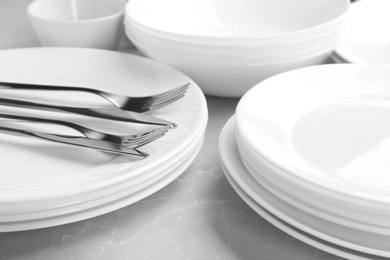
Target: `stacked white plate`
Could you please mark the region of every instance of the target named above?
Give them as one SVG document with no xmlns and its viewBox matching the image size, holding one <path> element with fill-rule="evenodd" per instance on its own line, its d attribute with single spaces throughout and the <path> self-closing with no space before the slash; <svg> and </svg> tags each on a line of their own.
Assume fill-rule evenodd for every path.
<svg viewBox="0 0 390 260">
<path fill-rule="evenodd" d="M 195 80 L 206 94 L 230 97 L 240 97 L 251 87 L 262 80 L 278 73 L 293 69 L 322 63 L 326 61 L 341 37 L 344 21 L 350 2 L 346 0 L 239 0 L 220 1 L 200 0 L 170 0 L 166 1 L 152 0 L 131 0 L 127 5 L 125 13 L 125 33 L 133 43 L 143 54 L 154 59 L 170 65 L 185 73 Z"/>
<path fill-rule="evenodd" d="M 132 96 L 143 96 L 167 90 L 188 82 L 192 83 L 185 97 L 166 107 L 149 114 L 177 123 L 178 127 L 172 130 L 165 136 L 139 149 L 151 155 L 146 159 L 139 160 L 126 156 L 116 156 L 91 150 L 25 138 L 1 134 L 0 165 L 0 232 L 34 229 L 74 222 L 107 213 L 131 204 L 148 196 L 164 187 L 180 175 L 192 162 L 198 153 L 202 143 L 208 116 L 204 95 L 198 86 L 185 75 L 170 67 L 145 58 L 127 54 L 93 49 L 61 48 L 31 48 L 0 51 L 0 60 L 1 80 L 41 84 L 84 86 Z M 81 100 L 69 100 L 73 105 L 77 102 L 88 103 L 100 97 L 81 95 Z M 131 124 L 123 124 L 121 131 L 128 131 L 132 128 Z M 64 95 L 58 93 L 57 98 L 62 101 L 66 100 Z M 109 121 L 104 121 L 106 126 L 112 125 Z M 88 123 L 89 118 L 85 118 L 84 123 Z"/>
<path fill-rule="evenodd" d="M 331 55 L 334 61 L 340 63 L 374 64 L 381 65 L 390 65 L 390 34 L 388 33 L 390 28 L 390 17 L 387 12 L 390 8 L 390 1 L 386 0 L 361 0 L 353 3 L 350 8 L 347 15 L 344 32 L 339 43 L 335 49 L 335 52 Z"/>
<path fill-rule="evenodd" d="M 280 74 L 261 82 L 245 94 L 238 104 L 235 116 L 227 123 L 220 137 L 220 148 L 221 162 L 227 176 L 233 186 L 246 202 L 263 216 L 288 233 L 312 245 L 334 254 L 353 259 L 384 259 L 390 257 L 390 183 L 388 173 L 390 169 L 390 124 L 388 120 L 390 113 L 390 67 L 348 64 L 334 64 L 309 67 Z"/>
</svg>

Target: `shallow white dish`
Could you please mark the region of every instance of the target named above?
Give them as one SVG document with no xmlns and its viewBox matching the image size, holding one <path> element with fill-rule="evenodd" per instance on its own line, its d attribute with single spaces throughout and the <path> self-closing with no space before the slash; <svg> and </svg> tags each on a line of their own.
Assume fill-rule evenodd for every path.
<svg viewBox="0 0 390 260">
<path fill-rule="evenodd" d="M 3 159 L 0 167 L 3 180 L 0 184 L 0 215 L 26 213 L 78 204 L 80 200 L 93 200 L 118 185 L 141 175 L 150 170 L 162 167 L 169 161 L 175 160 L 176 156 L 197 138 L 207 122 L 207 107 L 203 93 L 193 81 L 183 74 L 167 66 L 148 59 L 127 54 L 101 50 L 68 48 L 34 48 L 30 49 L 19 49 L 0 52 L 0 69 L 2 73 L 0 80 L 65 85 L 77 85 L 108 90 L 114 92 L 132 95 L 146 95 L 166 90 L 190 81 L 191 87 L 184 98 L 160 110 L 150 114 L 176 122 L 180 126 L 162 138 L 144 147 L 151 156 L 145 160 L 133 162 L 127 157 L 109 155 L 98 152 L 33 140 L 1 135 L 2 148 L 0 154 Z M 74 102 L 96 102 L 91 96 L 82 96 Z"/>
<path fill-rule="evenodd" d="M 86 212 L 90 209 L 119 199 L 125 196 L 130 198 L 132 194 L 137 194 L 141 190 L 147 190 L 150 185 L 156 187 L 160 180 L 165 178 L 165 176 L 169 175 L 178 168 L 184 169 L 184 165 L 188 165 L 192 162 L 203 142 L 204 134 L 204 128 L 188 145 L 185 149 L 181 150 L 181 154 L 176 157 L 175 159 L 162 165 L 157 169 L 153 169 L 140 175 L 120 183 L 104 189 L 75 197 L 75 202 L 70 204 L 38 211 L 38 210 L 13 214 L 0 215 L 0 232 L 1 230 L 1 225 L 9 227 L 11 223 L 21 222 L 40 223 L 45 219 L 49 217 L 53 217 L 57 220 L 63 222 L 69 221 L 68 215 L 77 216 L 78 212 Z"/>
<path fill-rule="evenodd" d="M 258 155 L 275 167 L 281 169 L 284 173 L 285 184 L 294 185 L 291 190 L 296 193 L 301 192 L 301 196 L 306 196 L 306 200 L 341 211 L 347 216 L 356 217 L 356 212 L 350 213 L 347 208 L 353 208 L 361 213 L 364 218 L 389 226 L 390 206 L 390 189 L 388 177 L 387 150 L 387 142 L 390 132 L 387 122 L 389 109 L 390 84 L 390 68 L 386 66 L 368 66 L 348 64 L 333 64 L 327 65 L 315 66 L 283 73 L 262 82 L 247 92 L 238 104 L 236 112 L 236 127 L 242 141 Z"/>
<path fill-rule="evenodd" d="M 390 8 L 390 2 L 387 0 L 371 0 L 369 1 L 357 1 L 351 4 L 350 8 L 346 17 L 345 31 L 341 40 L 335 51 L 341 57 L 348 62 L 362 64 L 375 64 L 390 65 L 390 34 L 388 33 L 390 28 L 390 17 L 387 12 Z"/>
<path fill-rule="evenodd" d="M 325 233 L 321 232 L 321 230 L 333 229 L 332 223 L 329 223 L 325 226 L 318 225 L 319 231 L 311 227 L 310 219 L 316 223 L 316 218 L 298 210 L 282 201 L 264 188 L 253 178 L 244 165 L 240 158 L 239 152 L 235 137 L 235 124 L 233 116 L 225 125 L 221 133 L 219 143 L 221 163 L 225 173 L 229 181 L 241 197 L 258 213 L 277 227 L 289 234 L 306 243 L 323 250 L 339 256 L 351 259 L 386 259 L 376 254 L 367 253 L 370 252 L 379 253 L 388 256 L 390 252 L 383 251 L 349 243 L 339 238 L 330 236 Z M 325 223 L 320 221 L 316 224 L 323 224 Z M 341 246 L 347 245 L 351 247 Z M 358 248 L 358 250 L 353 249 Z"/>
<path fill-rule="evenodd" d="M 384 247 L 388 246 L 387 240 L 390 235 L 390 228 L 382 225 L 379 221 L 361 215 L 360 209 L 351 208 L 347 205 L 340 205 L 340 207 L 349 211 L 348 215 L 344 214 L 345 210 L 340 212 L 336 210 L 334 204 L 338 204 L 337 200 L 330 200 L 328 204 L 333 205 L 329 207 L 324 207 L 322 203 L 312 203 L 313 199 L 305 199 L 311 195 L 300 192 L 290 192 L 296 188 L 282 177 L 288 174 L 271 165 L 261 158 L 254 156 L 254 152 L 249 149 L 245 144 L 241 142 L 239 135 L 236 135 L 236 141 L 239 148 L 241 160 L 244 164 L 251 175 L 263 186 L 270 192 L 287 203 L 302 211 L 315 216 L 329 222 L 356 230 L 367 232 L 361 239 L 360 244 L 369 244 L 373 241 L 379 241 L 374 243 L 380 244 L 385 241 Z M 353 236 L 350 240 L 356 239 Z M 339 230 L 345 230 L 344 227 Z M 342 234 L 341 236 L 349 237 Z M 348 233 L 354 233 L 354 231 Z"/>
<path fill-rule="evenodd" d="M 238 178 L 246 179 L 245 181 L 246 185 L 242 184 L 242 188 L 252 195 L 253 199 L 283 219 L 294 223 L 302 229 L 325 240 L 348 248 L 367 253 L 384 256 L 390 256 L 390 240 L 389 229 L 379 228 L 371 224 L 348 219 L 343 216 L 339 216 L 323 209 L 308 204 L 303 201 L 292 196 L 281 187 L 271 182 L 266 178 L 259 174 L 260 171 L 262 175 L 266 170 L 271 174 L 275 172 L 265 166 L 261 168 L 257 165 L 253 165 L 251 160 L 248 160 L 242 152 L 240 145 L 238 145 L 240 157 L 242 162 L 251 176 L 244 176 L 241 174 Z"/>
</svg>

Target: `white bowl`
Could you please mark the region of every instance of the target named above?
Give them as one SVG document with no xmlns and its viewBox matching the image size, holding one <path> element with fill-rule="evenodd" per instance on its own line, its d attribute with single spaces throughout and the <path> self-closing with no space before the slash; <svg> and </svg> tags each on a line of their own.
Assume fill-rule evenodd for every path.
<svg viewBox="0 0 390 260">
<path fill-rule="evenodd" d="M 187 75 L 197 83 L 205 94 L 226 97 L 240 97 L 245 94 L 248 90 L 261 81 L 267 78 L 283 72 L 299 68 L 320 64 L 327 62 L 329 57 L 334 48 L 316 54 L 296 59 L 286 60 L 281 62 L 265 63 L 245 63 L 239 64 L 232 62 L 223 62 L 219 61 L 213 62 L 207 62 L 200 60 L 188 60 L 178 55 L 172 55 L 159 51 L 157 51 L 153 48 L 148 48 L 143 45 L 140 45 L 136 42 L 132 42 L 142 53 L 148 57 L 174 67 Z"/>
<path fill-rule="evenodd" d="M 331 38 L 328 40 L 321 43 L 321 44 L 300 50 L 285 52 L 278 52 L 274 54 L 265 50 L 263 52 L 262 48 L 255 50 L 251 53 L 238 55 L 217 53 L 211 53 L 193 50 L 187 50 L 168 45 L 158 44 L 149 39 L 135 34 L 126 29 L 125 33 L 135 46 L 142 46 L 142 48 L 151 50 L 169 55 L 177 56 L 190 63 L 198 62 L 202 63 L 209 62 L 218 66 L 220 63 L 239 64 L 253 64 L 281 62 L 294 59 L 298 59 L 324 52 L 324 51 L 335 48 L 339 41 L 340 37 L 335 38 Z M 242 50 L 247 50 L 249 49 L 242 48 Z"/>
<path fill-rule="evenodd" d="M 208 0 L 169 0 L 165 1 L 153 0 L 131 0 L 126 7 L 126 17 L 141 26 L 151 34 L 180 41 L 186 41 L 194 43 L 225 45 L 248 44 L 253 40 L 258 43 L 268 42 L 271 44 L 277 41 L 287 41 L 308 38 L 330 31 L 343 20 L 350 3 L 348 0 L 247 0 L 228 0 L 224 1 Z"/>
<path fill-rule="evenodd" d="M 201 44 L 177 41 L 159 37 L 149 34 L 140 28 L 138 28 L 126 19 L 125 20 L 125 30 L 130 40 L 134 39 L 139 42 L 156 45 L 156 48 L 162 47 L 170 49 L 175 49 L 181 51 L 193 52 L 203 54 L 218 55 L 242 57 L 245 56 L 269 56 L 294 53 L 318 47 L 341 36 L 344 28 L 340 26 L 329 32 L 319 35 L 315 38 L 302 40 L 298 42 L 290 43 L 291 42 L 286 43 L 276 42 L 275 44 L 268 46 L 259 45 L 247 46 L 225 46 Z"/>
</svg>

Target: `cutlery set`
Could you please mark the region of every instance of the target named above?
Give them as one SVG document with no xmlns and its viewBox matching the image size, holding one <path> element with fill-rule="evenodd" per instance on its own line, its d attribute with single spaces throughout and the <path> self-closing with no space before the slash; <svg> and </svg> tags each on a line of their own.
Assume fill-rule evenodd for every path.
<svg viewBox="0 0 390 260">
<path fill-rule="evenodd" d="M 37 110 L 43 110 L 82 115 L 94 118 L 104 119 L 130 123 L 157 126 L 159 127 L 155 129 L 149 129 L 137 134 L 128 134 L 124 135 L 116 134 L 105 131 L 94 129 L 79 122 L 74 122 L 68 119 L 64 120 L 0 112 L 0 133 L 18 135 L 36 138 L 44 140 L 93 149 L 105 152 L 139 157 L 144 159 L 148 154 L 139 150 L 139 148 L 163 136 L 178 125 L 175 123 L 146 114 L 145 112 L 153 111 L 168 105 L 184 96 L 190 84 L 185 84 L 168 91 L 153 95 L 138 97 L 125 96 L 106 92 L 95 89 L 89 88 L 69 86 L 55 86 L 31 84 L 8 82 L 0 82 L 0 90 L 41 90 L 51 92 L 56 92 L 71 91 L 92 93 L 104 98 L 109 102 L 111 106 L 102 108 L 66 106 L 27 101 L 18 99 L 0 98 L 0 106 L 5 106 Z M 41 123 L 64 126 L 79 132 L 82 136 L 52 133 L 40 131 L 36 131 L 15 125 L 15 122 Z"/>
</svg>

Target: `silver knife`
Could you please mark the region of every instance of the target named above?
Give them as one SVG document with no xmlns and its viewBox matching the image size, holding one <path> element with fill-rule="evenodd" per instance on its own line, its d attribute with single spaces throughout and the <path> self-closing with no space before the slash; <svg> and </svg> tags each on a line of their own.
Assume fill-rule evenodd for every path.
<svg viewBox="0 0 390 260">
<path fill-rule="evenodd" d="M 137 158 L 144 158 L 149 156 L 148 154 L 132 148 L 123 146 L 112 142 L 101 140 L 75 136 L 61 135 L 45 133 L 41 132 L 22 129 L 7 125 L 3 120 L 0 124 L 0 132 L 19 136 L 24 136 L 36 138 L 43 140 L 70 145 L 88 148 L 104 152 L 124 155 L 133 156 Z"/>
</svg>

